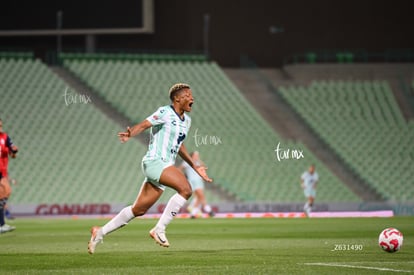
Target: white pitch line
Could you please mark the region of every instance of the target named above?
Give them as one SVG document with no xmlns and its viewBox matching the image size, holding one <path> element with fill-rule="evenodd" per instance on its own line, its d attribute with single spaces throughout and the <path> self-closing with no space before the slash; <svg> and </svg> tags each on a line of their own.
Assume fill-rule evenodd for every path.
<svg viewBox="0 0 414 275">
<path fill-rule="evenodd" d="M 387 268 L 372 267 L 366 266 L 360 266 L 344 264 L 332 263 L 304 263 L 304 265 L 322 266 L 337 267 L 355 268 L 364 269 L 375 270 L 382 271 L 401 272 L 407 273 L 411 273 L 413 271 L 406 270 L 402 270 Z"/>
</svg>

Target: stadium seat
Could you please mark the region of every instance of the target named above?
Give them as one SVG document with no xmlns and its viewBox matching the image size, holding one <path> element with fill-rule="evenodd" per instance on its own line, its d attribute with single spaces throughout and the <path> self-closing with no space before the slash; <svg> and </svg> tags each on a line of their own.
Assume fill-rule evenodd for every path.
<svg viewBox="0 0 414 275">
<path fill-rule="evenodd" d="M 299 86 L 281 87 L 280 92 L 292 106 L 330 147 L 363 179 L 380 193 L 384 198 L 394 201 L 412 201 L 414 198 L 400 194 L 400 190 L 406 190 L 411 184 L 408 174 L 414 170 L 414 147 L 412 143 L 414 136 L 412 129 L 412 122 L 406 122 L 400 111 L 387 82 L 383 81 L 314 81 L 307 87 Z"/>
<path fill-rule="evenodd" d="M 139 163 L 136 154 L 143 154 L 147 148 L 136 140 L 121 149 L 115 134 L 121 128 L 92 105 L 74 104 L 66 105 L 64 95 L 68 85 L 38 60 L 28 60 L 0 59 L 0 65 L 6 73 L 0 75 L 0 88 L 3 96 L 14 104 L 2 104 L 1 109 L 5 129 L 20 148 L 18 157 L 10 161 L 9 169 L 11 177 L 18 181 L 10 200 L 11 203 L 31 204 L 36 203 L 82 203 L 123 202 L 133 200 L 135 195 L 131 190 L 137 190 L 137 185 L 142 178 L 140 174 Z M 110 192 L 114 185 L 118 192 Z M 114 170 L 114 164 L 118 164 Z"/>
</svg>

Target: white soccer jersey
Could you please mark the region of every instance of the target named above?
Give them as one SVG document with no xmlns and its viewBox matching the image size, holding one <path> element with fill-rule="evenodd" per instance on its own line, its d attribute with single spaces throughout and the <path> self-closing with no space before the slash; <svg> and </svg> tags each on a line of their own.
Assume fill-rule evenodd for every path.
<svg viewBox="0 0 414 275">
<path fill-rule="evenodd" d="M 179 115 L 175 111 L 171 105 L 167 105 L 159 108 L 157 111 L 146 119 L 152 124 L 150 140 L 148 151 L 144 158 L 145 160 L 160 159 L 171 164 L 174 164 L 178 152 L 183 141 L 187 135 L 191 125 L 191 119 L 188 115 L 184 114 L 184 119 L 181 119 Z"/>
<path fill-rule="evenodd" d="M 309 171 L 307 171 L 302 174 L 301 178 L 303 181 L 305 189 L 312 189 L 315 187 L 316 183 L 319 179 L 318 174 L 316 171 L 312 174 L 309 173 Z"/>
</svg>

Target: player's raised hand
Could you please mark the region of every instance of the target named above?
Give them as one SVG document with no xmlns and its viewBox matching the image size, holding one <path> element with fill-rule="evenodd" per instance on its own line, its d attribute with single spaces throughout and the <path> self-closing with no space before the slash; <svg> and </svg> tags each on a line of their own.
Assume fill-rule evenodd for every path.
<svg viewBox="0 0 414 275">
<path fill-rule="evenodd" d="M 204 166 L 197 166 L 194 168 L 197 173 L 202 177 L 204 181 L 208 182 L 212 182 L 214 180 L 208 177 L 210 176 L 208 176 L 206 171 L 208 168 Z"/>
<path fill-rule="evenodd" d="M 131 136 L 131 128 L 129 127 L 127 127 L 127 131 L 125 132 L 119 132 L 118 134 L 119 140 L 120 138 L 121 143 L 124 143 L 128 141 Z"/>
</svg>

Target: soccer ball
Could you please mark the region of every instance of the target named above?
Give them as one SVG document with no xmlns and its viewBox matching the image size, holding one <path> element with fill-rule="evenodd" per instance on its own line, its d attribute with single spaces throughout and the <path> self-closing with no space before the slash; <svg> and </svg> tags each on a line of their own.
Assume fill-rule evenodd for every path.
<svg viewBox="0 0 414 275">
<path fill-rule="evenodd" d="M 398 229 L 392 228 L 386 228 L 380 233 L 378 242 L 380 247 L 385 251 L 391 253 L 395 252 L 401 249 L 403 242 L 403 235 Z"/>
</svg>

